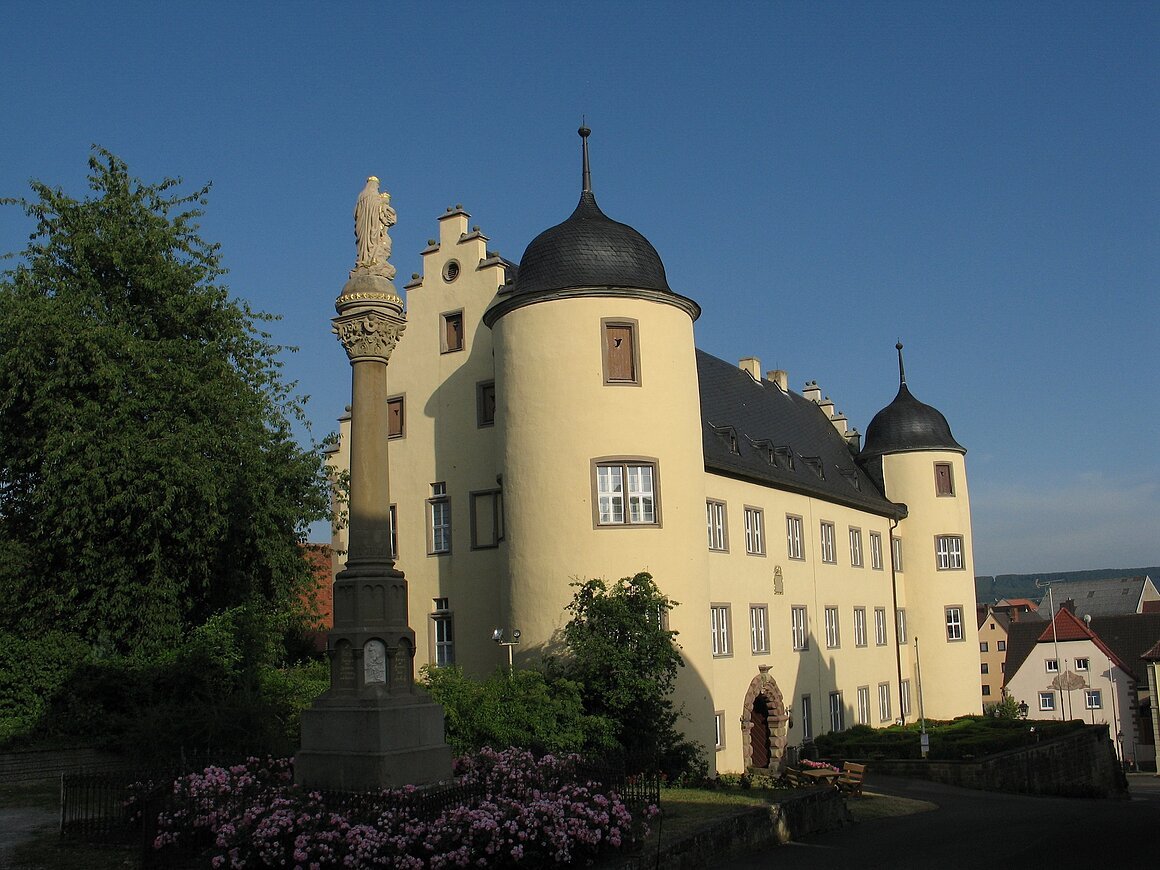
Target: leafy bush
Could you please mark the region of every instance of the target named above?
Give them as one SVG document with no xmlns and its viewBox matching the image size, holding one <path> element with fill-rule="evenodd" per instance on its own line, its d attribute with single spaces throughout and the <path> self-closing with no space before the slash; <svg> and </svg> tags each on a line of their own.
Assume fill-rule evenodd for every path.
<svg viewBox="0 0 1160 870">
<path fill-rule="evenodd" d="M 951 721 L 926 721 L 930 744 L 929 759 L 950 760 L 989 755 L 1027 745 L 1041 739 L 1049 739 L 1083 727 L 1083 722 L 1076 720 L 1068 722 L 1014 720 L 1000 717 L 975 715 L 962 717 Z M 816 749 L 821 756 L 833 759 L 921 758 L 920 742 L 921 726 L 916 722 L 903 727 L 895 726 L 877 730 L 860 724 L 844 731 L 819 735 L 815 740 Z"/>
<path fill-rule="evenodd" d="M 35 730 L 36 725 L 47 709 L 47 699 L 60 689 L 76 668 L 91 661 L 93 654 L 90 645 L 77 636 L 61 631 L 51 630 L 46 632 L 23 635 L 8 631 L 0 631 L 0 744 L 8 743 Z"/>
</svg>

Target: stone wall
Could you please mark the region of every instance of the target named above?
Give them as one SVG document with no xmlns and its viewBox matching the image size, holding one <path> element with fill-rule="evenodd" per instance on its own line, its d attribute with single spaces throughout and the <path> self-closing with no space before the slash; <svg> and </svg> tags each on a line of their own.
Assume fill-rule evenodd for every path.
<svg viewBox="0 0 1160 870">
<path fill-rule="evenodd" d="M 1127 784 L 1116 758 L 1106 725 L 1093 725 L 1079 731 L 1033 745 L 978 759 L 961 761 L 939 760 L 874 760 L 869 763 L 871 773 L 922 779 L 968 788 L 991 791 L 1045 795 L 1088 797 L 1127 797 Z"/>
</svg>

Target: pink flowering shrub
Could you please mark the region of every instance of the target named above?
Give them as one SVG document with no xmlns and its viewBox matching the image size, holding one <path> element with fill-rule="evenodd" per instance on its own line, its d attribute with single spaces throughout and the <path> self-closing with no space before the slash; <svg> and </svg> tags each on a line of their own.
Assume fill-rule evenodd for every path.
<svg viewBox="0 0 1160 870">
<path fill-rule="evenodd" d="M 823 762 L 806 759 L 802 759 L 801 762 L 802 767 L 814 769 L 827 770 L 837 772 L 839 772 L 839 769 L 833 765 Z"/>
<path fill-rule="evenodd" d="M 424 819 L 417 810 L 419 793 L 414 787 L 385 791 L 347 810 L 327 809 L 321 795 L 292 786 L 291 760 L 250 761 L 231 768 L 212 767 L 174 782 L 174 805 L 184 808 L 160 816 L 155 848 L 207 846 L 207 855 L 213 868 L 287 867 L 310 870 L 334 867 L 444 868 L 455 867 L 549 867 L 566 865 L 609 849 L 617 849 L 646 833 L 648 821 L 660 811 L 652 805 L 636 820 L 617 794 L 576 778 L 578 756 L 536 758 L 518 748 L 498 752 L 485 749 L 475 756 L 457 760 L 458 794 L 465 796 Z"/>
</svg>

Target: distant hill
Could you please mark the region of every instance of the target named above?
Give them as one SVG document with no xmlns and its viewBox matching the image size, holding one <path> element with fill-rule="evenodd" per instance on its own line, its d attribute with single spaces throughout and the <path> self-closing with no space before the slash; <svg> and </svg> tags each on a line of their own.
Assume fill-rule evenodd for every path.
<svg viewBox="0 0 1160 870">
<path fill-rule="evenodd" d="M 1146 575 L 1152 577 L 1154 581 L 1160 582 L 1160 567 L 1102 569 L 1067 572 L 1049 572 L 1033 574 L 1008 574 L 993 576 L 975 576 L 976 603 L 994 603 L 1003 598 L 1028 598 L 1038 601 L 1045 594 L 1045 590 L 1036 586 L 1036 580 L 1063 583 L 1071 581 L 1087 581 Z"/>
</svg>

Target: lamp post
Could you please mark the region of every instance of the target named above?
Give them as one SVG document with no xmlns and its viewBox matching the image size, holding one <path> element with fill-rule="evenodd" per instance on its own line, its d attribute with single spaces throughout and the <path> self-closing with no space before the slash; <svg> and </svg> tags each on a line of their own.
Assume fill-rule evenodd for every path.
<svg viewBox="0 0 1160 870">
<path fill-rule="evenodd" d="M 919 652 L 919 639 L 916 635 L 914 643 L 915 643 L 916 662 L 916 677 L 919 700 L 920 714 L 920 743 L 921 757 L 925 759 L 928 755 L 929 751 L 929 737 L 925 728 L 925 719 L 921 671 L 921 666 Z"/>
<path fill-rule="evenodd" d="M 504 637 L 505 633 L 503 628 L 497 628 L 493 630 L 492 638 L 499 646 L 507 648 L 509 668 L 509 678 L 514 671 L 514 654 L 513 647 L 520 644 L 521 632 L 519 629 L 512 629 L 512 640 L 505 642 Z"/>
</svg>

